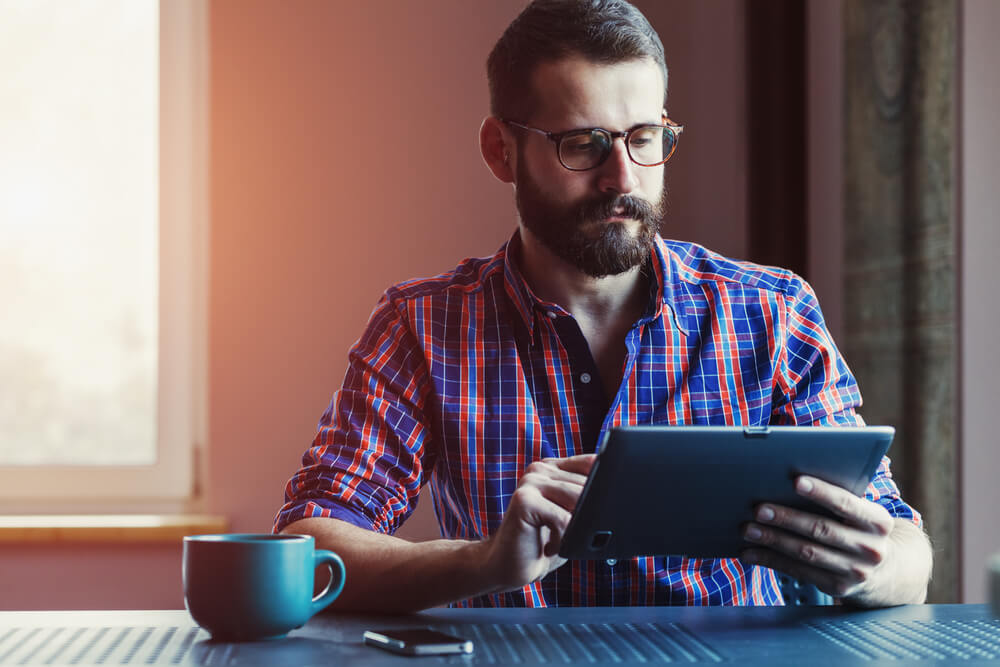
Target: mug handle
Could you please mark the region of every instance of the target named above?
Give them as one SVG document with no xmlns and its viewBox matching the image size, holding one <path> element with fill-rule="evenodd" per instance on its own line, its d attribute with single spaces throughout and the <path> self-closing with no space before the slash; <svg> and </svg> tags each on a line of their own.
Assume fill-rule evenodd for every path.
<svg viewBox="0 0 1000 667">
<path fill-rule="evenodd" d="M 331 551 L 316 549 L 314 553 L 314 569 L 325 563 L 332 576 L 326 587 L 317 597 L 312 599 L 312 614 L 316 614 L 332 603 L 341 592 L 344 586 L 346 573 L 343 561 L 337 554 Z"/>
</svg>

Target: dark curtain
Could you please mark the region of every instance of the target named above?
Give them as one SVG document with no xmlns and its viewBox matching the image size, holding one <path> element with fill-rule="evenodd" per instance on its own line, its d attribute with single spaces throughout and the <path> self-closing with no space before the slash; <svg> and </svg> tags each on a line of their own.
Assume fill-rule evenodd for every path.
<svg viewBox="0 0 1000 667">
<path fill-rule="evenodd" d="M 865 401 L 862 413 L 869 424 L 894 424 L 898 434 L 890 452 L 894 474 L 906 499 L 921 511 L 934 547 L 935 564 L 929 599 L 933 602 L 957 602 L 959 587 L 956 400 L 957 361 L 956 228 L 955 209 L 957 4 L 955 0 L 847 0 L 844 6 L 844 94 L 845 336 L 841 342 L 848 362 L 858 378 Z"/>
<path fill-rule="evenodd" d="M 752 0 L 746 4 L 746 17 L 748 141 L 748 253 L 751 260 L 764 264 L 782 266 L 808 279 L 808 227 L 805 223 L 807 212 L 806 4 L 800 0 Z"/>
</svg>

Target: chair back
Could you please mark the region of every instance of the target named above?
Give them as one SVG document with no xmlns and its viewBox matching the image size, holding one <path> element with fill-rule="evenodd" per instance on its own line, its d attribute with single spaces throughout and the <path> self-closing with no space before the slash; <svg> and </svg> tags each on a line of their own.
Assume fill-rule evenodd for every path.
<svg viewBox="0 0 1000 667">
<path fill-rule="evenodd" d="M 780 589 L 786 605 L 791 606 L 828 606 L 833 604 L 833 597 L 821 591 L 814 585 L 801 582 L 786 574 L 776 572 Z"/>
</svg>

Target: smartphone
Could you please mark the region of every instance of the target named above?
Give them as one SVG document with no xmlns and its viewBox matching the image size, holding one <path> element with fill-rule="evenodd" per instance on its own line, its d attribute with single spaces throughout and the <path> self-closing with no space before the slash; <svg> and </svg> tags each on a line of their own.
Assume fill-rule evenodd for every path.
<svg viewBox="0 0 1000 667">
<path fill-rule="evenodd" d="M 431 655 L 462 654 L 472 654 L 474 646 L 472 641 L 426 628 L 399 628 L 401 629 L 371 630 L 364 632 L 364 643 L 401 654 L 422 656 Z"/>
</svg>

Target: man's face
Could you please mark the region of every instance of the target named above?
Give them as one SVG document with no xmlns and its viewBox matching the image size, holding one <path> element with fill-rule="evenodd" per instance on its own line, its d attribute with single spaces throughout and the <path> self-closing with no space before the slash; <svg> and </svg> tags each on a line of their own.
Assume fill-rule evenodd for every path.
<svg viewBox="0 0 1000 667">
<path fill-rule="evenodd" d="M 622 139 L 616 139 L 611 154 L 604 163 L 590 171 L 576 172 L 565 169 L 559 162 L 554 143 L 538 133 L 516 130 L 519 134 L 516 168 L 516 202 L 524 229 L 557 256 L 584 273 L 596 277 L 621 274 L 646 260 L 663 213 L 663 166 L 643 167 L 631 162 Z M 610 65 L 593 64 L 577 57 L 539 66 L 532 79 L 533 87 L 540 105 L 526 124 L 552 132 L 593 127 L 619 132 L 641 124 L 661 122 L 664 88 L 659 68 L 650 60 L 636 60 Z"/>
</svg>

